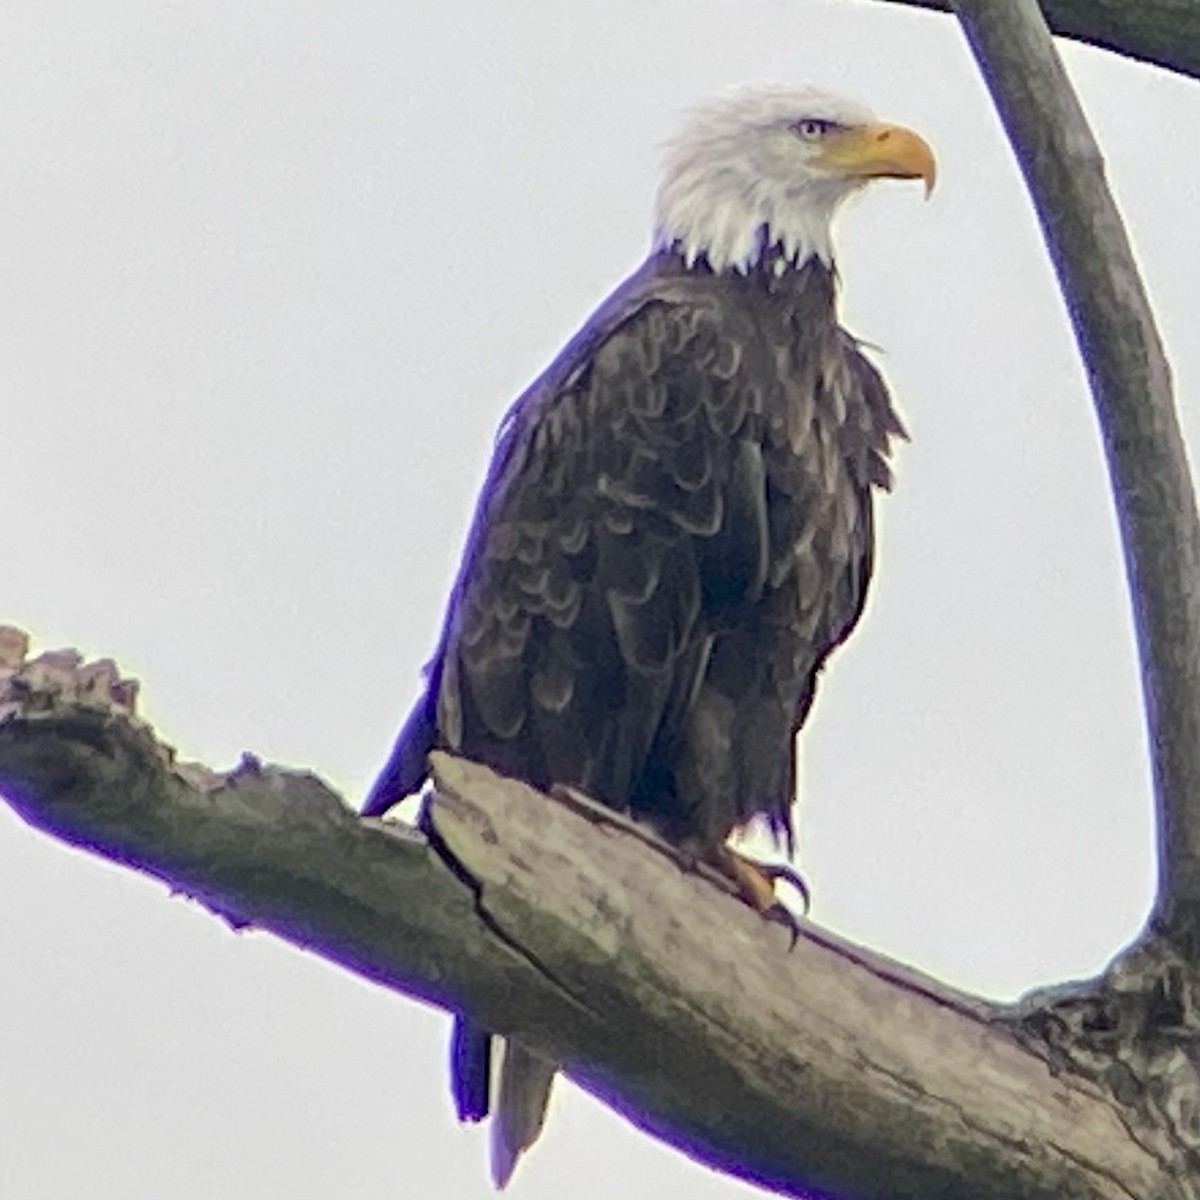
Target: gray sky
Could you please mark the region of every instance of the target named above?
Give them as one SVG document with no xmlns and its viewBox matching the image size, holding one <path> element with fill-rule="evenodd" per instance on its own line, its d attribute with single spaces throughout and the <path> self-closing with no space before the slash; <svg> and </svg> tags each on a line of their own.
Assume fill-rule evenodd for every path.
<svg viewBox="0 0 1200 1200">
<path fill-rule="evenodd" d="M 146 714 L 184 756 L 227 767 L 244 751 L 316 770 L 357 803 L 384 757 L 429 653 L 496 423 L 507 404 L 645 252 L 657 146 L 687 104 L 739 81 L 820 82 L 921 130 L 940 153 L 941 184 L 927 205 L 914 185 L 880 183 L 845 215 L 838 232 L 846 324 L 874 345 L 912 432 L 883 505 L 877 586 L 859 633 L 831 665 L 805 739 L 800 854 L 819 923 L 993 998 L 1096 970 L 1139 929 L 1153 891 L 1153 834 L 1135 661 L 1101 451 L 1068 325 L 1009 151 L 953 22 L 855 0 L 552 0 L 178 5 L 48 0 L 0 15 L 0 359 L 6 568 L 0 618 L 30 629 L 39 650 L 71 643 L 142 678 Z M 166 889 L 36 835 L 0 810 L 0 1193 L 15 1200 L 487 1197 L 484 1136 L 455 1128 L 445 1084 L 445 1018 L 257 934 L 238 935 Z M 1103 146 L 1171 353 L 1187 433 L 1199 437 L 1200 328 L 1194 318 L 1199 192 L 1189 146 L 1200 144 L 1197 85 L 1090 50 L 1064 52 Z M 751 1195 L 752 1189 L 689 1164 L 568 1086 L 559 1088 L 543 1141 L 511 1185 L 515 1199 Z"/>
</svg>

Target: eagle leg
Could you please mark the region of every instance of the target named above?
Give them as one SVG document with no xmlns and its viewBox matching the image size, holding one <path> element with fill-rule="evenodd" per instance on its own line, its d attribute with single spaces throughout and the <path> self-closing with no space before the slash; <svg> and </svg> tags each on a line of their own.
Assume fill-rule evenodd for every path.
<svg viewBox="0 0 1200 1200">
<path fill-rule="evenodd" d="M 776 903 L 774 895 L 774 885 L 781 881 L 790 884 L 800 895 L 802 902 L 802 915 L 807 916 L 811 907 L 811 894 L 807 882 L 799 872 L 789 865 L 752 860 L 737 852 L 731 850 L 727 851 L 742 865 L 738 868 L 758 875 L 758 885 L 765 886 L 772 902 Z"/>
<path fill-rule="evenodd" d="M 791 934 L 791 946 L 795 945 L 800 933 L 800 921 L 793 912 L 779 901 L 775 894 L 775 883 L 780 880 L 790 883 L 799 891 L 804 903 L 804 913 L 808 913 L 810 892 L 802 876 L 791 867 L 784 865 L 758 862 L 722 844 L 704 855 L 702 864 L 719 871 L 726 881 L 733 884 L 736 894 L 748 905 L 765 918 L 783 925 Z"/>
<path fill-rule="evenodd" d="M 694 838 L 673 842 L 663 837 L 651 826 L 621 811 L 594 799 L 573 785 L 555 783 L 547 790 L 550 796 L 591 822 L 624 831 L 673 861 L 684 872 L 699 875 L 720 888 L 740 898 L 747 899 L 738 876 L 727 864 L 723 856 L 723 848 L 714 853 L 706 844 Z"/>
<path fill-rule="evenodd" d="M 757 862 L 723 844 L 714 847 L 697 839 L 689 839 L 676 843 L 662 838 L 654 829 L 622 812 L 595 800 L 574 786 L 556 783 L 549 790 L 549 795 L 592 822 L 624 830 L 671 859 L 685 872 L 696 874 L 737 896 L 767 919 L 783 924 L 790 931 L 793 946 L 801 930 L 796 916 L 775 897 L 774 884 L 781 880 L 794 886 L 802 897 L 805 915 L 810 908 L 810 890 L 799 872 L 787 865 Z"/>
</svg>

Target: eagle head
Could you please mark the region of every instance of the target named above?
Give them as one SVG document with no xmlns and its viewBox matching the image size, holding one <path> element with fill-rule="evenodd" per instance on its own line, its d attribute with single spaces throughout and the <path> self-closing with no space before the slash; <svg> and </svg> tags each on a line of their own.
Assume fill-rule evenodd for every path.
<svg viewBox="0 0 1200 1200">
<path fill-rule="evenodd" d="M 663 176 L 656 202 L 656 245 L 678 249 L 690 266 L 703 259 L 713 271 L 749 271 L 769 248 L 780 246 L 785 261 L 798 267 L 814 255 L 829 264 L 832 260 L 830 225 L 839 203 L 874 177 L 923 178 L 927 196 L 935 183 L 936 167 L 932 149 L 918 134 L 901 126 L 879 122 L 867 107 L 813 88 L 759 87 L 740 88 L 694 109 L 678 135 L 667 144 Z"/>
</svg>

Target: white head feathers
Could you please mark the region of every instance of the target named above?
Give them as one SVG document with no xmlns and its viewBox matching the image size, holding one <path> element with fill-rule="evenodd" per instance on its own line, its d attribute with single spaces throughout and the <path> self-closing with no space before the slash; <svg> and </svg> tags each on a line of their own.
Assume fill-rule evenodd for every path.
<svg viewBox="0 0 1200 1200">
<path fill-rule="evenodd" d="M 715 272 L 730 268 L 746 271 L 757 261 L 766 246 L 780 244 L 787 259 L 799 265 L 814 255 L 828 263 L 832 258 L 830 224 L 838 204 L 867 180 L 819 165 L 825 132 L 872 127 L 875 119 L 869 109 L 814 88 L 755 87 L 736 90 L 693 109 L 679 134 L 665 146 L 663 178 L 656 199 L 655 242 L 661 247 L 677 246 L 690 265 L 703 256 Z"/>
</svg>

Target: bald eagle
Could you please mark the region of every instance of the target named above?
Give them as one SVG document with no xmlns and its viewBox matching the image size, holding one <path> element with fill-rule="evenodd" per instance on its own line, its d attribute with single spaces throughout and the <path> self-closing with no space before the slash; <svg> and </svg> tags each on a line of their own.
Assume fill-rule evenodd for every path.
<svg viewBox="0 0 1200 1200">
<path fill-rule="evenodd" d="M 874 177 L 922 178 L 931 190 L 936 171 L 930 146 L 910 129 L 878 122 L 867 109 L 816 89 L 741 89 L 697 109 L 667 150 L 652 250 L 513 406 L 503 422 L 426 684 L 363 811 L 376 816 L 423 785 L 430 749 L 445 748 L 544 789 L 566 783 L 650 823 L 667 839 L 727 869 L 732 830 L 760 816 L 791 846 L 790 811 L 795 793 L 795 736 L 810 709 L 819 670 L 860 619 L 872 567 L 872 491 L 890 486 L 889 439 L 904 432 L 880 375 L 838 320 L 830 225 L 839 203 Z M 555 1067 L 513 1042 L 505 1048 L 492 1129 L 492 1175 L 500 1187 L 539 1130 Z M 457 1018 L 451 1069 L 460 1119 L 479 1120 L 489 1112 L 490 1035 L 464 1015 Z"/>
</svg>

